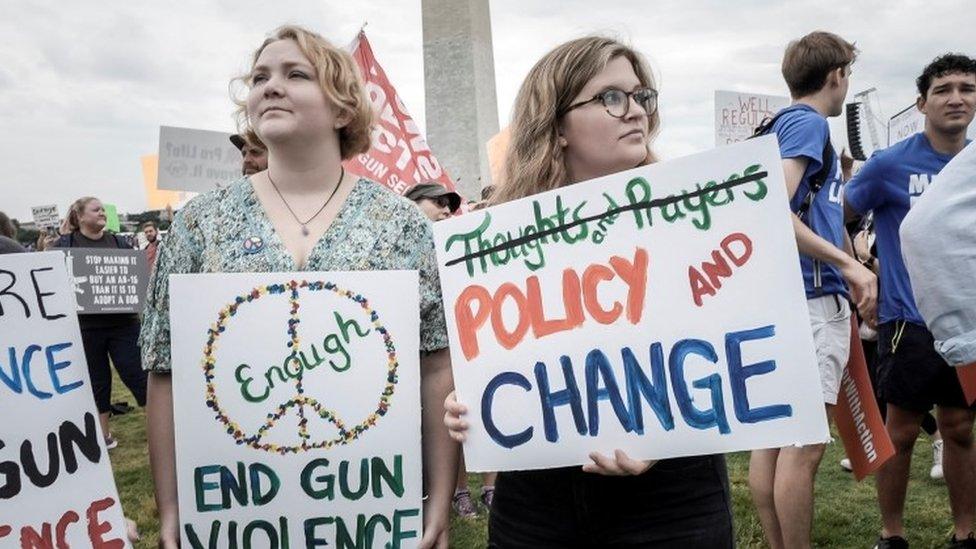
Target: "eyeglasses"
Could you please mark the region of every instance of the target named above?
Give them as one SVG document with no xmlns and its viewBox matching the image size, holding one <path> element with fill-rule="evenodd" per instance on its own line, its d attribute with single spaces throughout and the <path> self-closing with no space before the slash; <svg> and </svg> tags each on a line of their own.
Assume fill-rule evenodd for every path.
<svg viewBox="0 0 976 549">
<path fill-rule="evenodd" d="M 656 111 L 658 92 L 652 88 L 644 87 L 628 92 L 613 88 L 604 91 L 589 99 L 571 105 L 562 111 L 563 115 L 581 106 L 598 101 L 602 103 L 609 115 L 618 118 L 624 118 L 628 114 L 630 106 L 630 100 L 631 96 L 644 111 L 646 116 L 650 116 Z"/>
</svg>

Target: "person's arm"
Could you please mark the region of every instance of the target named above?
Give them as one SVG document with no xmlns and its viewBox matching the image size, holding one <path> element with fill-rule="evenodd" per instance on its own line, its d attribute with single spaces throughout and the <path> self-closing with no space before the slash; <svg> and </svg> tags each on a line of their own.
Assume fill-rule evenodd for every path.
<svg viewBox="0 0 976 549">
<path fill-rule="evenodd" d="M 877 301 L 877 276 L 858 262 L 854 258 L 813 232 L 794 212 L 792 218 L 798 250 L 802 254 L 832 265 L 838 268 L 848 285 L 861 317 L 871 323 L 875 322 L 875 316 Z M 807 158 L 784 158 L 783 163 L 788 196 L 792 197 L 796 192 L 808 164 Z"/>
<path fill-rule="evenodd" d="M 450 518 L 450 504 L 456 480 L 459 448 L 442 422 L 445 412 L 445 401 L 453 392 L 453 381 L 449 351 L 445 348 L 425 355 L 421 359 L 422 429 L 424 473 L 427 493 L 424 512 L 424 535 L 419 545 L 423 548 L 449 548 Z"/>
<path fill-rule="evenodd" d="M 154 485 L 155 500 L 160 520 L 160 547 L 169 549 L 179 547 L 179 522 L 176 469 L 174 422 L 172 399 L 172 381 L 170 373 L 150 373 L 148 378 L 147 399 L 147 433 L 151 471 Z"/>
<path fill-rule="evenodd" d="M 205 213 L 195 212 L 202 204 L 192 201 L 174 219 L 171 235 L 164 246 L 160 247 L 155 269 L 151 275 L 143 316 L 139 344 L 142 351 L 143 366 L 149 371 L 147 393 L 147 432 L 150 462 L 157 508 L 160 519 L 159 547 L 169 549 L 178 548 L 180 540 L 172 392 L 169 302 L 169 275 L 200 272 L 203 240 L 196 225 L 188 222 L 188 218 L 197 218 Z"/>
</svg>

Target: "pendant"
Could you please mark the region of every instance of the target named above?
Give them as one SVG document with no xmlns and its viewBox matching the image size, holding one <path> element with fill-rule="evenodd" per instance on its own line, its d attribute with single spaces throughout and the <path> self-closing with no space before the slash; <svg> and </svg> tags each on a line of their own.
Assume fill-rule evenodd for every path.
<svg viewBox="0 0 976 549">
<path fill-rule="evenodd" d="M 310 233 L 306 225 L 303 224 L 302 227 L 302 235 L 307 237 Z"/>
</svg>

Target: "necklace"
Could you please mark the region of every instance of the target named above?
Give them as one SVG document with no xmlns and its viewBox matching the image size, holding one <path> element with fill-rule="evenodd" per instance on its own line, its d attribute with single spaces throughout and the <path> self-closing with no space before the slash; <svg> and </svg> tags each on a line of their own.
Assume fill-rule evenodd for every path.
<svg viewBox="0 0 976 549">
<path fill-rule="evenodd" d="M 344 176 L 344 167 L 341 167 L 340 177 L 329 196 L 319 209 L 310 217 L 303 222 L 295 213 L 282 194 L 273 180 L 270 174 L 270 169 L 267 173 L 269 181 L 281 200 L 295 220 L 301 227 L 302 235 L 306 237 L 310 235 L 307 225 L 321 213 L 330 202 L 335 195 L 341 183 Z"/>
</svg>

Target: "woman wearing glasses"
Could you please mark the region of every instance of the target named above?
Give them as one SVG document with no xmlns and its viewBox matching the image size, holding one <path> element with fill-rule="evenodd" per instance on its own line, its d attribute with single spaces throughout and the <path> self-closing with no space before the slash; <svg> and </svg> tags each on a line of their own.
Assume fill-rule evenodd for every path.
<svg viewBox="0 0 976 549">
<path fill-rule="evenodd" d="M 657 462 L 634 460 L 618 449 L 613 456 L 591 453 L 592 462 L 580 467 L 499 473 L 489 525 L 489 547 L 650 547 L 716 548 L 733 546 L 732 520 L 726 468 L 723 456 L 703 456 L 664 460 Z M 648 164 L 655 160 L 650 145 L 660 124 L 653 78 L 641 54 L 610 38 L 588 37 L 564 43 L 543 57 L 530 71 L 515 101 L 504 183 L 491 199 L 493 205 Z M 467 425 L 463 418 L 466 408 L 451 395 L 446 403 L 445 422 L 456 440 L 463 441 Z"/>
</svg>

